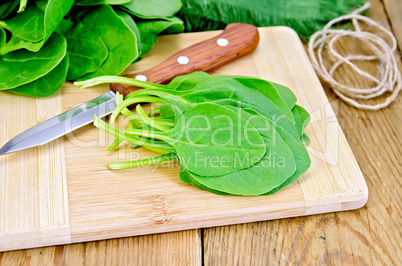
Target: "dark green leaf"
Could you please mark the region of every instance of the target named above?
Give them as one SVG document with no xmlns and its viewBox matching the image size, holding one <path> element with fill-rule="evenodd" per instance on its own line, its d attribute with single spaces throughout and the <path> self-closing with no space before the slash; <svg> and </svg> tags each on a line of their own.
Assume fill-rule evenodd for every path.
<svg viewBox="0 0 402 266">
<path fill-rule="evenodd" d="M 9 1 L 4 3 L 0 5 L 0 19 L 3 20 L 7 18 L 16 8 L 18 6 L 19 2 L 15 0 L 9 0 Z"/>
<path fill-rule="evenodd" d="M 333 19 L 346 14 L 352 10 L 362 6 L 366 2 L 363 0 L 306 0 L 302 1 L 298 0 L 289 0 L 285 1 L 269 0 L 252 1 L 246 0 L 183 0 L 183 5 L 178 16 L 184 20 L 187 31 L 200 31 L 222 29 L 229 23 L 237 22 L 248 23 L 257 26 L 287 26 L 292 28 L 302 37 L 307 38 L 315 32 L 322 29 L 326 23 Z"/>
</svg>

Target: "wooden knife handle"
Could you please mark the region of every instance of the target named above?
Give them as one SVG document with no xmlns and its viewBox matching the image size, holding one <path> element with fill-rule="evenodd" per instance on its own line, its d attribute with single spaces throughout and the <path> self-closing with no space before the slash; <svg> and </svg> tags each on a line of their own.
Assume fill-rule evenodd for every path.
<svg viewBox="0 0 402 266">
<path fill-rule="evenodd" d="M 238 23 L 234 23 L 228 25 L 221 34 L 213 38 L 197 43 L 178 52 L 160 64 L 153 68 L 134 74 L 126 75 L 126 77 L 135 78 L 155 83 L 164 84 L 169 82 L 177 76 L 191 73 L 197 71 L 202 71 L 209 72 L 252 52 L 257 47 L 259 40 L 259 34 L 257 28 L 249 24 Z M 111 90 L 118 91 L 125 96 L 139 88 L 121 84 L 112 83 L 110 86 Z"/>
</svg>

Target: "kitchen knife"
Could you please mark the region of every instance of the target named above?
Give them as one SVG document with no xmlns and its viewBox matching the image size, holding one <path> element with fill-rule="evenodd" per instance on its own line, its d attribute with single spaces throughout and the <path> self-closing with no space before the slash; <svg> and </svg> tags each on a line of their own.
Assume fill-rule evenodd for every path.
<svg viewBox="0 0 402 266">
<path fill-rule="evenodd" d="M 188 74 L 197 71 L 202 71 L 209 72 L 252 52 L 257 47 L 259 40 L 259 36 L 257 28 L 248 24 L 234 23 L 228 25 L 221 34 L 213 38 L 198 43 L 184 49 L 176 53 L 160 64 L 153 68 L 138 73 L 127 75 L 127 77 L 134 78 L 155 83 L 165 84 L 172 80 L 176 76 Z M 139 88 L 129 86 L 121 84 L 110 84 L 111 91 L 110 91 L 88 102 L 63 113 L 39 124 L 19 134 L 6 143 L 0 150 L 1 155 L 45 144 L 79 128 L 92 122 L 95 113 L 97 117 L 103 117 L 111 113 L 115 106 L 115 93 L 112 91 L 118 91 L 125 96 Z"/>
</svg>

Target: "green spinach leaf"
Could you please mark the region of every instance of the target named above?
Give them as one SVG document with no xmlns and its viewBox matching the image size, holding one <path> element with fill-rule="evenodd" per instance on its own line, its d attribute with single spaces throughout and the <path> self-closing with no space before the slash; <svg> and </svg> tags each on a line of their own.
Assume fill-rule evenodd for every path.
<svg viewBox="0 0 402 266">
<path fill-rule="evenodd" d="M 288 108 L 276 91 L 274 87 L 270 86 L 263 86 L 249 87 L 237 81 L 235 76 L 215 76 L 202 72 L 196 72 L 191 74 L 180 77 L 177 81 L 174 79 L 167 85 L 156 88 L 149 88 L 146 90 L 139 90 L 129 95 L 128 98 L 133 98 L 140 95 L 154 95 L 166 99 L 167 96 L 176 98 L 183 102 L 192 103 L 214 102 L 218 104 L 222 104 L 231 105 L 239 107 L 255 109 L 265 116 L 276 121 L 288 131 L 296 137 L 298 137 L 291 112 L 292 120 L 281 110 L 287 110 Z M 136 82 L 136 86 L 147 88 L 147 82 Z M 275 105 L 282 101 L 279 107 Z M 269 97 L 273 96 L 273 102 Z M 272 92 L 267 91 L 272 89 Z M 187 109 L 182 109 L 183 112 Z"/>
<path fill-rule="evenodd" d="M 181 164 L 187 169 L 193 173 L 206 176 L 214 176 L 221 175 L 233 172 L 237 170 L 246 168 L 256 163 L 265 155 L 266 149 L 263 139 L 257 130 L 249 123 L 239 115 L 227 108 L 211 103 L 204 103 L 196 106 L 183 113 L 172 130 L 167 132 L 154 132 L 147 134 L 141 130 L 127 129 L 125 134 L 141 134 L 145 137 L 150 137 L 163 140 L 167 142 L 174 147 L 177 153 Z"/>
<path fill-rule="evenodd" d="M 295 123 L 295 127 L 299 136 L 300 137 L 303 133 L 303 126 L 302 121 L 299 115 L 299 114 L 295 108 L 294 109 L 293 107 L 292 112 L 294 119 Z"/>
<path fill-rule="evenodd" d="M 244 195 L 260 195 L 268 192 L 279 186 L 295 173 L 296 169 L 295 161 L 292 152 L 271 124 L 267 120 L 266 118 L 260 115 L 253 115 L 244 110 L 238 108 L 228 107 L 233 111 L 238 110 L 243 118 L 254 126 L 261 135 L 264 141 L 266 148 L 266 152 L 261 160 L 247 168 L 220 176 L 207 177 L 195 174 L 189 171 L 191 177 L 203 185 L 211 189 L 231 194 Z"/>
<path fill-rule="evenodd" d="M 183 22 L 179 19 L 175 17 L 170 17 L 163 20 L 159 20 L 139 22 L 137 25 L 140 36 L 141 44 L 141 56 L 150 51 L 155 43 L 157 42 L 157 37 L 160 33 L 165 32 L 168 34 L 174 33 L 183 32 L 184 29 Z"/>
<path fill-rule="evenodd" d="M 52 70 L 44 76 L 24 85 L 18 87 L 14 89 L 8 90 L 11 92 L 24 95 L 38 97 L 46 97 L 51 95 L 58 91 L 63 84 L 66 78 L 68 66 L 68 55 L 66 55 L 62 61 Z"/>
<path fill-rule="evenodd" d="M 289 109 L 292 109 L 296 103 L 297 101 L 297 99 L 293 92 L 287 87 L 273 82 L 270 82 L 271 85 L 275 87 L 275 88 L 287 105 L 288 105 Z"/>
<path fill-rule="evenodd" d="M 113 10 L 110 6 L 104 5 L 93 10 L 84 17 L 82 21 L 85 27 L 96 33 L 100 36 L 107 47 L 108 51 L 108 56 L 101 66 L 95 71 L 79 78 L 82 80 L 104 75 L 114 75 L 119 74 L 139 56 L 138 51 L 137 38 L 135 34 Z"/>
<path fill-rule="evenodd" d="M 145 19 L 153 19 L 170 17 L 177 13 L 180 9 L 182 5 L 181 0 L 144 0 L 138 1 L 134 0 L 122 6 L 128 12 L 137 17 Z"/>
<path fill-rule="evenodd" d="M 48 0 L 45 11 L 33 5 L 26 9 L 25 11 L 18 14 L 14 17 L 1 23 L 7 29 L 12 33 L 10 41 L 5 44 L 6 48 L 1 48 L 8 51 L 14 51 L 23 48 L 35 52 L 39 51 L 48 39 L 71 8 L 73 4 L 74 0 Z"/>
<path fill-rule="evenodd" d="M 44 47 L 38 52 L 32 52 L 24 50 L 15 51 L 2 56 L 0 56 L 0 90 L 12 89 L 31 82 L 47 74 L 58 65 L 66 55 L 66 41 L 64 37 L 57 33 L 54 33 L 50 39 L 46 43 Z"/>
<path fill-rule="evenodd" d="M 67 80 L 74 80 L 88 73 L 94 72 L 99 69 L 108 56 L 108 49 L 100 36 L 82 23 L 78 22 L 73 28 L 66 32 L 65 36 L 67 41 L 67 47 L 70 63 L 67 76 Z M 85 35 L 85 39 L 81 37 Z"/>
<path fill-rule="evenodd" d="M 131 2 L 131 0 L 79 0 L 75 1 L 74 5 L 81 6 L 85 6 L 102 5 L 120 5 L 125 4 Z M 136 0 L 132 0 L 134 1 Z"/>
<path fill-rule="evenodd" d="M 298 113 L 301 119 L 303 125 L 303 129 L 307 127 L 311 120 L 311 117 L 307 111 L 302 107 L 298 105 L 293 106 Z"/>
</svg>

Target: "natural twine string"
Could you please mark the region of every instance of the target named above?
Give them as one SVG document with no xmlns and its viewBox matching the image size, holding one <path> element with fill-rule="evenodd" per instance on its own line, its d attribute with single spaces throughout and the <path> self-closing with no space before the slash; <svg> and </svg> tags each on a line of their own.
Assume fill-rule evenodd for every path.
<svg viewBox="0 0 402 266">
<path fill-rule="evenodd" d="M 342 16 L 332 20 L 321 30 L 312 35 L 309 41 L 308 48 L 309 57 L 316 71 L 320 77 L 330 84 L 336 95 L 346 102 L 357 108 L 371 110 L 377 110 L 386 107 L 394 101 L 402 87 L 401 78 L 401 73 L 399 72 L 394 54 L 397 47 L 397 41 L 391 32 L 373 20 L 358 14 L 370 8 L 370 4 L 366 3 L 365 5 L 348 15 Z M 334 71 L 343 64 L 350 66 L 357 74 L 370 80 L 375 84 L 370 88 L 356 88 L 342 84 L 333 77 Z M 351 55 L 343 56 L 334 49 L 334 43 L 344 36 L 349 36 L 361 40 L 370 48 L 373 54 L 369 56 L 363 55 Z M 352 61 L 372 61 L 378 59 L 379 65 L 380 78 L 377 78 L 353 64 Z M 358 22 L 359 20 L 367 23 L 368 25 L 373 26 L 388 36 L 391 43 L 389 44 L 382 38 L 372 33 L 366 31 L 362 31 Z M 355 99 L 369 99 L 377 97 L 391 91 L 391 93 L 382 103 L 374 105 L 368 104 L 361 104 Z M 334 25 L 345 20 L 351 20 L 355 31 L 339 29 L 329 29 Z M 328 69 L 324 66 L 322 53 L 325 44 L 330 57 L 335 58 L 335 63 Z"/>
</svg>

